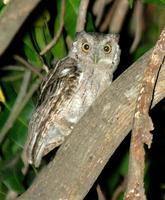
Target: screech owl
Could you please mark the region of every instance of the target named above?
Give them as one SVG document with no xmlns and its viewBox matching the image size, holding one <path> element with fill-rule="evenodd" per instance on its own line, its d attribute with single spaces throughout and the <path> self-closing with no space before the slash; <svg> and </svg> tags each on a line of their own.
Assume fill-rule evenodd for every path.
<svg viewBox="0 0 165 200">
<path fill-rule="evenodd" d="M 42 86 L 41 93 L 38 105 L 32 116 L 29 127 L 29 134 L 25 149 L 25 156 L 28 163 L 34 164 L 37 168 L 40 164 L 42 157 L 48 153 L 53 149 L 63 143 L 65 139 L 71 132 L 75 125 L 84 114 L 96 98 L 111 84 L 114 72 L 118 66 L 120 54 L 120 49 L 118 43 L 118 36 L 114 34 L 87 33 L 84 31 L 78 33 L 69 52 L 68 56 L 57 62 L 55 68 L 48 75 Z"/>
</svg>

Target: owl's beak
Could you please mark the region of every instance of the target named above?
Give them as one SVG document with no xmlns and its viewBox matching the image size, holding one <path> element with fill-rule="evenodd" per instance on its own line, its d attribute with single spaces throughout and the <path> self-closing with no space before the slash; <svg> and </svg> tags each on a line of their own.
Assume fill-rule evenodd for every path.
<svg viewBox="0 0 165 200">
<path fill-rule="evenodd" d="M 93 57 L 93 59 L 92 59 L 95 65 L 96 64 L 97 64 L 99 60 L 99 58 L 97 54 L 94 54 Z"/>
</svg>

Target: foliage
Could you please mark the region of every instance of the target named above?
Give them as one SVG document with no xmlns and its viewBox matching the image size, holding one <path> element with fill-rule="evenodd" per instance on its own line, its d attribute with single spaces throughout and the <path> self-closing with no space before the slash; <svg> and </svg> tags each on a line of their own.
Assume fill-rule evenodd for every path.
<svg viewBox="0 0 165 200">
<path fill-rule="evenodd" d="M 69 48 L 65 38 L 74 39 L 76 30 L 76 22 L 79 12 L 80 0 L 67 0 L 65 6 L 66 12 L 64 20 L 64 26 L 63 31 L 54 47 L 47 53 L 43 56 L 40 56 L 39 52 L 51 41 L 58 30 L 60 25 L 61 5 L 61 1 L 51 1 L 50 5 L 45 3 L 45 9 L 41 8 L 41 11 L 37 18 L 34 18 L 34 21 L 26 26 L 26 29 L 19 40 L 18 48 L 14 50 L 14 54 L 19 54 L 40 72 L 44 74 L 43 70 L 45 65 L 51 69 L 53 60 L 62 58 L 66 55 Z M 22 172 L 23 164 L 21 157 L 21 153 L 27 136 L 28 129 L 28 125 L 32 111 L 33 111 L 36 104 L 37 96 L 37 91 L 23 109 L 10 129 L 8 130 L 7 135 L 1 143 L 0 150 L 0 200 L 5 199 L 10 190 L 19 194 L 23 193 L 31 183 L 36 172 L 31 167 L 25 176 Z M 24 65 L 17 60 L 15 60 L 11 54 L 10 60 L 4 61 L 0 74 L 1 79 L 0 86 L 0 128 L 2 129 L 11 113 L 15 102 L 19 94 L 25 71 Z M 148 28 L 139 45 L 135 52 L 131 55 L 129 55 L 129 64 L 135 60 L 150 48 L 152 47 L 158 37 L 159 34 L 162 27 L 160 21 L 155 21 L 154 16 L 158 15 L 150 12 L 150 3 L 155 3 L 154 7 L 155 11 L 163 7 L 164 0 L 144 0 L 145 5 L 148 10 L 146 9 L 148 13 L 146 24 L 150 24 L 145 26 Z M 113 171 L 113 173 L 105 182 L 103 187 L 107 188 L 106 192 L 107 196 L 111 197 L 116 187 L 126 175 L 127 171 L 128 157 L 128 148 L 127 146 L 125 153 L 118 164 Z M 87 18 L 86 30 L 90 31 L 94 31 L 98 29 L 94 26 L 94 16 L 91 8 L 89 8 Z M 129 25 L 130 23 L 130 19 L 126 19 L 126 27 L 122 31 L 124 35 L 128 35 L 129 39 L 131 38 Z M 27 87 L 29 90 L 38 78 L 37 73 L 33 73 Z M 0 15 L 2 15 L 7 6 L 0 2 Z M 130 13 L 134 6 L 135 1 L 129 0 L 129 4 L 131 8 Z M 122 60 L 122 66 L 128 64 L 127 58 Z M 124 39 L 121 34 L 121 41 L 124 41 Z M 149 175 L 146 181 L 150 181 Z M 127 47 L 126 43 L 120 42 L 123 43 Z"/>
</svg>

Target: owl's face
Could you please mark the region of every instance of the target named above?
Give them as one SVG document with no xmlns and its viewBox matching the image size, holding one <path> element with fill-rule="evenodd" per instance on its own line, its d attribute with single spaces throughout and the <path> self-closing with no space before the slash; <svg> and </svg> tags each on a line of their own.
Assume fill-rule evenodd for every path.
<svg viewBox="0 0 165 200">
<path fill-rule="evenodd" d="M 77 36 L 69 53 L 69 57 L 70 56 L 75 59 L 80 63 L 86 64 L 103 65 L 114 66 L 114 64 L 118 64 L 120 53 L 120 51 L 118 43 L 118 36 L 115 34 L 109 34 L 91 33 L 87 33 L 83 31 L 79 33 L 78 32 Z"/>
</svg>

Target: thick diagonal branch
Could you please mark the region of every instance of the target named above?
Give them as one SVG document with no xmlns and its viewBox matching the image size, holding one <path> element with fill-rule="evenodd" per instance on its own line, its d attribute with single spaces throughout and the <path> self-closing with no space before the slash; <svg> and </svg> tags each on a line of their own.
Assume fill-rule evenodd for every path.
<svg viewBox="0 0 165 200">
<path fill-rule="evenodd" d="M 2 54 L 6 49 L 12 40 L 15 35 L 18 31 L 27 17 L 30 13 L 36 6 L 41 0 L 30 0 L 26 1 L 18 0 L 12 0 L 9 4 L 3 15 L 0 18 L 0 57 Z"/>
<path fill-rule="evenodd" d="M 63 199 L 72 200 L 82 200 L 90 189 L 109 159 L 131 129 L 131 127 L 139 84 L 140 84 L 144 70 L 148 62 L 150 52 L 148 52 L 131 67 L 118 78 L 95 102 L 77 125 L 68 139 L 59 149 L 54 160 L 49 165 L 43 169 L 27 192 L 25 192 L 22 196 L 17 199 L 22 200 L 39 200 L 46 199 L 65 200 Z M 160 101 L 165 95 L 164 87 L 165 83 L 165 63 L 160 72 L 159 78 L 155 92 L 153 105 Z"/>
</svg>

